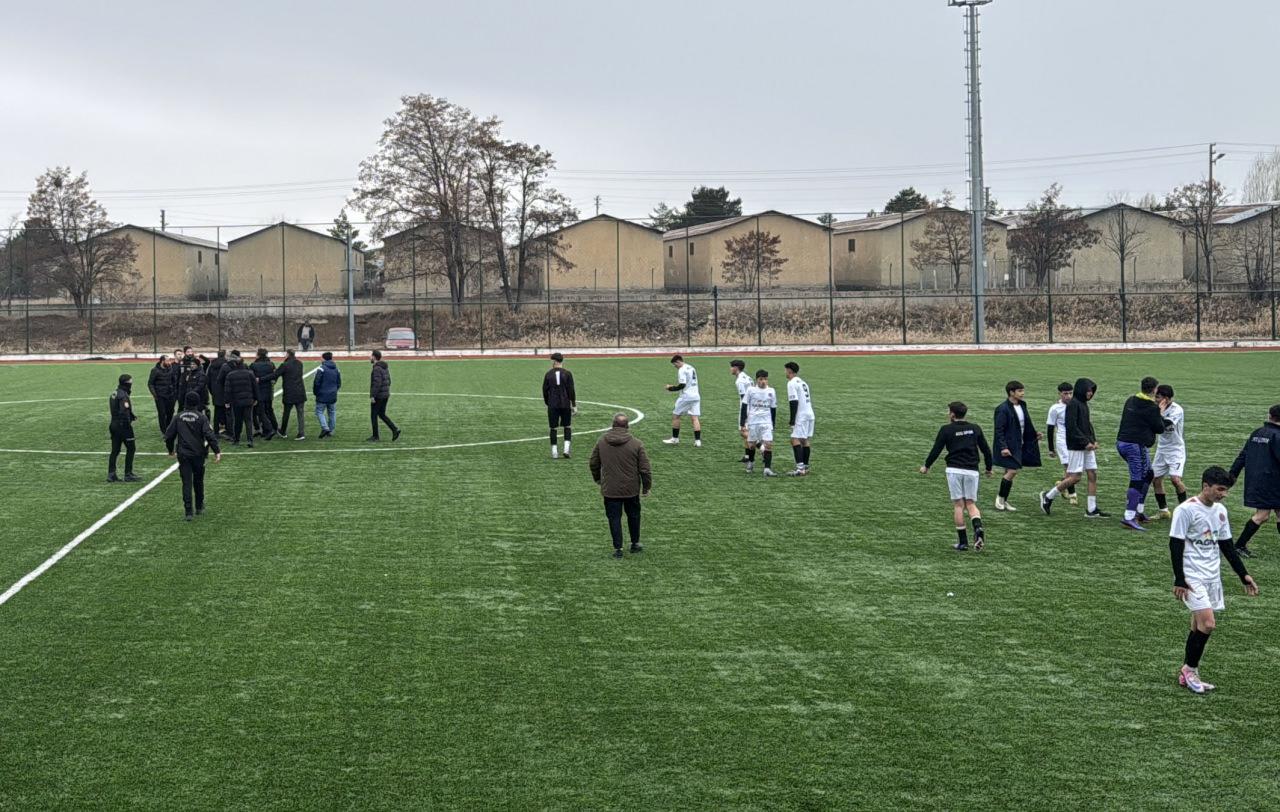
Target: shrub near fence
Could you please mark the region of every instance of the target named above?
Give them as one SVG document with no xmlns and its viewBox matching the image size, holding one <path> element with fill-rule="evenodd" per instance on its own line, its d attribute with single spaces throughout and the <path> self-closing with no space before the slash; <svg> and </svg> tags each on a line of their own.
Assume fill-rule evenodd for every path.
<svg viewBox="0 0 1280 812">
<path fill-rule="evenodd" d="M 973 297 L 966 294 L 895 295 L 887 290 L 833 295 L 744 296 L 674 295 L 636 299 L 586 299 L 526 302 L 513 312 L 502 300 L 469 301 L 457 308 L 438 302 L 362 302 L 354 306 L 355 348 L 381 347 L 391 327 L 416 328 L 419 350 L 505 348 L 790 345 L 838 345 L 964 343 L 972 341 Z M 84 354 L 165 352 L 188 344 L 204 349 L 265 347 L 275 350 L 294 345 L 297 326 L 305 316 L 314 323 L 317 347 L 347 348 L 348 341 L 345 303 L 227 305 L 217 303 L 146 306 L 100 305 L 83 318 L 64 305 L 0 310 L 0 354 L 57 353 Z M 1030 343 L 1276 339 L 1276 301 L 1271 292 L 1224 291 L 1213 294 L 1141 290 L 1121 296 L 1116 292 L 991 292 L 986 297 L 986 337 L 989 342 Z"/>
</svg>

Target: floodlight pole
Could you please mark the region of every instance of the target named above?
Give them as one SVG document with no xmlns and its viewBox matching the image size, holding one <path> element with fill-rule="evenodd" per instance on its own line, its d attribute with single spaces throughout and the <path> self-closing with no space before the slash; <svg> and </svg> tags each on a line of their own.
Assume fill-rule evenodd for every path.
<svg viewBox="0 0 1280 812">
<path fill-rule="evenodd" d="M 970 183 L 972 280 L 974 295 L 974 338 L 977 345 L 985 342 L 985 289 L 986 285 L 985 248 L 982 238 L 986 207 L 983 171 L 981 113 L 978 51 L 978 6 L 992 2 L 992 0 L 948 0 L 948 5 L 964 7 L 966 15 L 969 146 L 969 177 Z"/>
</svg>

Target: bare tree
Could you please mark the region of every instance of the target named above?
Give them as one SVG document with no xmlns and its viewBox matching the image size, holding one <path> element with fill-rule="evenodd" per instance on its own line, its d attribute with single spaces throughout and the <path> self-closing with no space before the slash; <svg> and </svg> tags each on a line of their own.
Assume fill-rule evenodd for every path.
<svg viewBox="0 0 1280 812">
<path fill-rule="evenodd" d="M 1247 203 L 1280 201 L 1280 148 L 1267 155 L 1258 155 L 1251 165 L 1241 190 L 1242 201 Z"/>
<path fill-rule="evenodd" d="M 1127 204 L 1121 203 L 1115 207 L 1114 216 L 1108 218 L 1100 236 L 1101 243 L 1118 258 L 1120 275 L 1122 282 L 1129 262 L 1138 256 L 1142 248 L 1148 244 L 1149 236 L 1142 226 L 1139 218 Z"/>
<path fill-rule="evenodd" d="M 1036 286 L 1045 285 L 1051 273 L 1069 265 L 1073 254 L 1078 250 L 1097 244 L 1099 232 L 1091 227 L 1080 217 L 1080 211 L 1058 203 L 1062 188 L 1056 182 L 1046 190 L 1040 200 L 1028 204 L 1017 228 L 1011 231 L 1008 239 L 1010 253 L 1032 271 Z"/>
<path fill-rule="evenodd" d="M 919 274 L 928 268 L 947 266 L 950 270 L 953 289 L 960 289 L 964 269 L 972 263 L 971 242 L 971 215 L 951 207 L 954 197 L 949 190 L 944 190 L 941 198 L 930 204 L 931 211 L 925 214 L 926 224 L 922 238 L 910 241 L 913 252 L 911 262 Z M 984 224 L 983 233 L 983 251 L 984 255 L 990 250 L 995 238 L 993 230 Z"/>
<path fill-rule="evenodd" d="M 476 228 L 472 216 L 480 213 L 479 196 L 472 175 L 476 162 L 476 141 L 481 124 L 469 110 L 438 97 L 422 94 L 402 97 L 400 109 L 388 119 L 376 153 L 362 162 L 354 200 L 374 223 L 374 236 L 380 238 L 399 230 L 414 229 L 414 239 L 420 248 L 437 255 L 441 260 L 427 266 L 447 279 L 454 315 L 460 315 L 469 277 L 482 265 L 468 252 L 467 237 Z"/>
<path fill-rule="evenodd" d="M 754 230 L 725 240 L 726 258 L 722 264 L 725 284 L 738 284 L 744 292 L 750 292 L 767 280 L 771 282 L 776 279 L 788 258 L 782 257 L 780 251 L 781 237 L 770 232 Z"/>
<path fill-rule="evenodd" d="M 1273 238 L 1271 215 L 1254 217 L 1247 221 L 1232 227 L 1228 233 L 1223 235 L 1222 246 L 1224 254 L 1222 268 L 1234 276 L 1237 272 L 1245 280 L 1252 295 L 1258 297 L 1264 295 L 1271 285 L 1273 256 L 1272 245 Z"/>
<path fill-rule="evenodd" d="M 1227 201 L 1229 196 L 1222 185 L 1216 180 L 1211 184 L 1206 180 L 1179 187 L 1170 193 L 1166 203 L 1171 205 L 1184 232 L 1194 239 L 1199 257 L 1203 262 L 1206 291 L 1211 294 L 1214 288 L 1213 257 L 1215 247 L 1210 239 L 1213 221 L 1218 211 Z"/>
<path fill-rule="evenodd" d="M 109 298 L 137 281 L 138 275 L 133 266 L 137 248 L 128 236 L 108 234 L 117 226 L 107 219 L 106 210 L 91 196 L 85 172 L 74 177 L 68 167 L 54 167 L 37 178 L 35 190 L 28 199 L 28 220 L 41 223 L 43 234 L 38 242 L 39 252 L 33 257 L 36 272 L 53 287 L 65 293 L 73 302 L 79 315 L 84 316 L 96 297 Z"/>
</svg>

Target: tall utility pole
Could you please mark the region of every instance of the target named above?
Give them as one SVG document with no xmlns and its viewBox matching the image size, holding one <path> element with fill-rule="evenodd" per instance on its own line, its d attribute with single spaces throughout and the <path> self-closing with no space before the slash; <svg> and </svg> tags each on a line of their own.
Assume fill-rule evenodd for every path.
<svg viewBox="0 0 1280 812">
<path fill-rule="evenodd" d="M 948 6 L 964 7 L 966 15 L 969 147 L 969 175 L 970 187 L 972 280 L 974 295 L 974 340 L 981 345 L 985 339 L 985 298 L 986 276 L 983 231 L 986 209 L 983 169 L 982 138 L 978 48 L 978 6 L 988 4 L 993 0 L 948 0 Z"/>
<path fill-rule="evenodd" d="M 166 213 L 164 209 L 160 209 L 160 229 L 163 233 L 166 229 Z"/>
<path fill-rule="evenodd" d="M 1213 244 L 1212 237 L 1213 221 L 1216 214 L 1216 195 L 1214 189 L 1213 169 L 1218 160 L 1225 157 L 1225 153 L 1215 153 L 1216 143 L 1212 142 L 1209 145 L 1209 160 L 1208 187 L 1206 191 L 1205 209 L 1206 215 L 1205 230 L 1206 254 L 1206 277 L 1210 291 L 1212 291 L 1214 278 L 1211 263 L 1213 255 Z"/>
<path fill-rule="evenodd" d="M 595 210 L 595 214 L 599 215 L 600 212 L 601 198 L 598 194 L 594 198 Z"/>
</svg>

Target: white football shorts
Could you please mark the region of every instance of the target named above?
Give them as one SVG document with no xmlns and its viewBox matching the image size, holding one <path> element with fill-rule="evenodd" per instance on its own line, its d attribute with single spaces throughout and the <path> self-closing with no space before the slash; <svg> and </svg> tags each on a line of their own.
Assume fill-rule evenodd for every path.
<svg viewBox="0 0 1280 812">
<path fill-rule="evenodd" d="M 808 439 L 813 436 L 815 419 L 813 416 L 798 416 L 790 434 L 791 438 L 796 439 Z"/>
<path fill-rule="evenodd" d="M 1184 452 L 1171 451 L 1166 453 L 1158 449 L 1152 461 L 1152 472 L 1155 477 L 1174 476 L 1182 478 L 1186 460 Z"/>
<path fill-rule="evenodd" d="M 1061 435 L 1055 435 L 1055 452 L 1060 463 L 1064 465 L 1068 464 L 1069 452 L 1066 443 L 1065 436 Z"/>
<path fill-rule="evenodd" d="M 682 395 L 677 398 L 673 411 L 673 415 L 679 416 L 688 415 L 696 417 L 700 417 L 700 398 L 689 398 Z"/>
<path fill-rule="evenodd" d="M 769 424 L 756 425 L 748 424 L 747 428 L 748 434 L 747 438 L 749 443 L 773 442 L 773 426 Z"/>
<path fill-rule="evenodd" d="M 1085 451 L 1072 450 L 1068 452 L 1067 463 L 1067 474 L 1076 474 L 1088 470 L 1097 470 L 1096 453 L 1094 450 Z"/>
<path fill-rule="evenodd" d="M 1188 578 L 1187 583 L 1192 592 L 1184 600 L 1184 604 L 1192 611 L 1211 609 L 1215 611 L 1223 611 L 1225 607 L 1221 578 L 1204 581 L 1199 581 Z"/>
<path fill-rule="evenodd" d="M 947 468 L 946 474 L 951 500 L 977 501 L 980 478 L 977 471 L 963 469 Z"/>
</svg>

